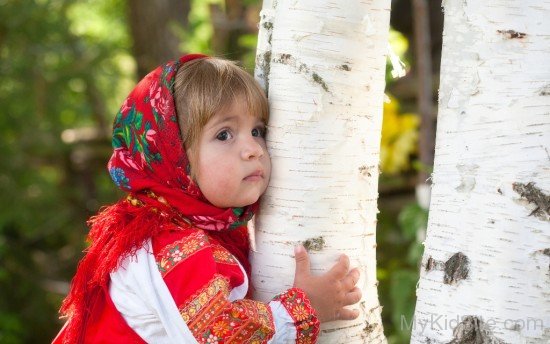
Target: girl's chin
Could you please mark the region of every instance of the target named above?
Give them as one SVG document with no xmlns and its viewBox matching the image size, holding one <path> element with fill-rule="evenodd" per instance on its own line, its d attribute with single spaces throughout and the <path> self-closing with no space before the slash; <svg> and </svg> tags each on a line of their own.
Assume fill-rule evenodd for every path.
<svg viewBox="0 0 550 344">
<path fill-rule="evenodd" d="M 260 197 L 256 197 L 251 197 L 246 199 L 242 199 L 236 200 L 233 202 L 221 204 L 216 204 L 211 202 L 213 205 L 219 208 L 240 208 L 248 206 L 253 204 L 257 202 Z"/>
<path fill-rule="evenodd" d="M 260 197 L 261 196 L 256 196 L 258 197 L 250 197 L 246 199 L 239 200 L 239 202 L 236 202 L 234 203 L 239 205 L 230 206 L 234 208 L 239 207 L 245 207 L 253 204 L 257 202 Z"/>
</svg>

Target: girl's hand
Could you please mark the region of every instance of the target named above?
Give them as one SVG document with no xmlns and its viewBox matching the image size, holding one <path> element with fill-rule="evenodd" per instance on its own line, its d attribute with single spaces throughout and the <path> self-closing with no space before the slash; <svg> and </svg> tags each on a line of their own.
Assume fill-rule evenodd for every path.
<svg viewBox="0 0 550 344">
<path fill-rule="evenodd" d="M 355 286 L 359 279 L 360 274 L 357 268 L 349 270 L 350 266 L 349 258 L 345 255 L 340 256 L 338 262 L 327 272 L 319 276 L 312 275 L 310 271 L 310 263 L 308 255 L 303 246 L 297 246 L 295 250 L 296 269 L 295 272 L 294 287 L 302 289 L 306 294 L 310 300 L 312 307 L 316 310 L 318 318 L 320 322 L 327 322 L 337 320 L 353 320 L 359 316 L 359 309 L 350 310 L 343 307 L 359 302 L 362 294 L 360 289 Z"/>
</svg>

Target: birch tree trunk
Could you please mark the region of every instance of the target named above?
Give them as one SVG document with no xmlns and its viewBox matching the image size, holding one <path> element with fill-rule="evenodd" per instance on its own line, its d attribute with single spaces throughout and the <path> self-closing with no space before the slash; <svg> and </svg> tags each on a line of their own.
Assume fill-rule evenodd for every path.
<svg viewBox="0 0 550 344">
<path fill-rule="evenodd" d="M 360 303 L 361 315 L 356 321 L 334 322 L 322 326 L 320 343 L 385 343 L 377 293 L 375 240 L 379 154 L 386 55 L 388 43 L 390 0 L 350 1 L 306 0 L 263 0 L 256 64 L 256 76 L 268 92 L 271 114 L 268 138 L 268 146 L 273 164 L 270 186 L 264 197 L 256 225 L 256 252 L 252 253 L 253 281 L 257 299 L 267 300 L 292 285 L 294 274 L 293 247 L 303 242 L 310 253 L 313 273 L 322 273 L 334 264 L 339 254 L 349 254 L 353 266 L 361 267 L 362 276 L 358 284 L 364 296 Z"/>
<path fill-rule="evenodd" d="M 550 1 L 520 0 L 508 1 L 444 0 L 445 23 L 435 163 L 428 230 L 423 260 L 414 322 L 404 318 L 401 325 L 412 326 L 412 343 L 550 343 L 550 228 L 549 224 L 550 190 L 550 7 Z"/>
</svg>

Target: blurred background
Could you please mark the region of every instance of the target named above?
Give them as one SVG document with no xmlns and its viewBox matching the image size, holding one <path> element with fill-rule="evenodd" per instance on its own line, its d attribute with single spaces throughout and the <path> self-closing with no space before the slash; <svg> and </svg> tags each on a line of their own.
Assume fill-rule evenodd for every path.
<svg viewBox="0 0 550 344">
<path fill-rule="evenodd" d="M 240 61 L 247 70 L 253 73 L 259 14 L 262 0 L 70 0 L 0 0 L 0 339 L 0 343 L 49 343 L 62 325 L 57 312 L 85 247 L 86 221 L 102 205 L 116 201 L 121 195 L 113 186 L 105 168 L 111 152 L 110 131 L 112 120 L 123 100 L 139 79 L 159 64 L 187 52 L 201 52 Z M 431 173 L 443 17 L 439 2 L 424 0 L 393 0 L 392 5 L 391 34 L 392 58 L 388 58 L 386 98 L 382 137 L 378 240 L 378 277 L 385 332 L 390 343 L 408 343 L 417 279 L 427 217 L 426 181 Z"/>
</svg>

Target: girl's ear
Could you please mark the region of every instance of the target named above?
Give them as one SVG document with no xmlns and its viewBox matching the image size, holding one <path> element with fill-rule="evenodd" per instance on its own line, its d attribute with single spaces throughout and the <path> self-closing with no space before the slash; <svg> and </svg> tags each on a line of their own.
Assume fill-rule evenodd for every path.
<svg viewBox="0 0 550 344">
<path fill-rule="evenodd" d="M 197 162 L 196 158 L 197 158 L 195 150 L 191 147 L 186 149 L 186 154 L 188 158 L 188 163 L 186 167 L 186 171 L 193 181 L 193 182 L 197 184 L 197 179 L 196 170 L 193 166 L 197 166 Z"/>
</svg>

